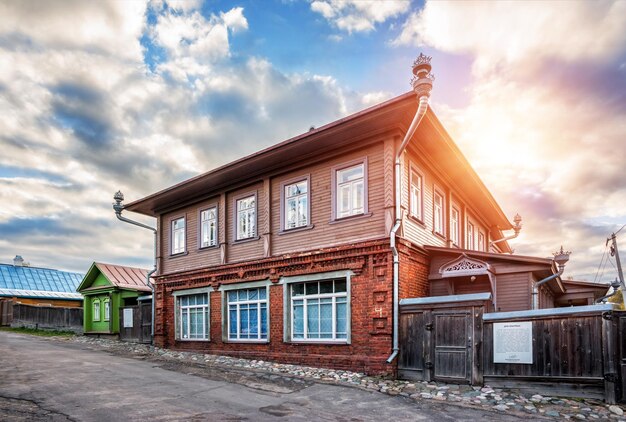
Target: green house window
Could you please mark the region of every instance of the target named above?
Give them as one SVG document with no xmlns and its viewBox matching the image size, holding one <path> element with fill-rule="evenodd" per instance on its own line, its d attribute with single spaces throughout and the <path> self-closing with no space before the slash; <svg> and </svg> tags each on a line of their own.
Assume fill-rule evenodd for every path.
<svg viewBox="0 0 626 422">
<path fill-rule="evenodd" d="M 110 319 L 110 302 L 111 301 L 107 300 L 105 301 L 104 302 L 104 321 L 109 321 Z"/>
<path fill-rule="evenodd" d="M 100 303 L 99 299 L 94 299 L 93 306 L 93 320 L 96 321 L 100 321 Z"/>
</svg>

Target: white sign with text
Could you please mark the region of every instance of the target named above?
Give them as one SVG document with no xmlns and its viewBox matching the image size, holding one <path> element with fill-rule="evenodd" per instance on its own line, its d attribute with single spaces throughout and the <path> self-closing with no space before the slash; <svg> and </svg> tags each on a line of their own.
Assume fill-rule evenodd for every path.
<svg viewBox="0 0 626 422">
<path fill-rule="evenodd" d="M 123 327 L 126 328 L 132 328 L 133 326 L 133 309 L 125 308 L 123 314 Z"/>
<path fill-rule="evenodd" d="M 533 364 L 532 329 L 532 322 L 528 321 L 526 322 L 515 322 L 493 323 L 493 337 L 494 363 L 510 363 Z"/>
</svg>

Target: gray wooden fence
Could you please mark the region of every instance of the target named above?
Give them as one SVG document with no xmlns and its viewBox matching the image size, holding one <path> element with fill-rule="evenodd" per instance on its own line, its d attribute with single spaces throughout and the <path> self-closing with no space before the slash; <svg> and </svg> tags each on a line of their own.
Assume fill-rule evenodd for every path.
<svg viewBox="0 0 626 422">
<path fill-rule="evenodd" d="M 12 321 L 10 321 L 10 327 L 20 327 L 41 329 L 48 330 L 73 331 L 79 334 L 83 332 L 83 308 L 58 307 L 36 306 L 12 303 Z"/>
<path fill-rule="evenodd" d="M 432 298 L 408 299 L 400 302 L 400 350 L 397 374 L 403 379 L 432 380 L 528 390 L 534 393 L 603 399 L 609 403 L 626 400 L 626 312 L 614 311 L 610 305 L 600 305 L 515 312 L 483 313 L 485 298 L 471 295 L 459 295 L 451 302 L 442 297 L 437 301 Z M 528 363 L 496 360 L 494 353 L 495 343 L 502 344 L 501 339 L 494 338 L 494 324 L 530 323 L 532 340 L 525 344 L 531 357 Z"/>
</svg>

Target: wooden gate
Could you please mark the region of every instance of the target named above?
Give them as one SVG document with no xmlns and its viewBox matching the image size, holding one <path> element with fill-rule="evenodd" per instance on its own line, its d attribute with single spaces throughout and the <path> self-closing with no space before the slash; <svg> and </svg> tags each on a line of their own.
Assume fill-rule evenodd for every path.
<svg viewBox="0 0 626 422">
<path fill-rule="evenodd" d="M 119 311 L 120 331 L 120 340 L 125 341 L 141 343 L 151 343 L 151 302 L 140 302 L 139 305 L 123 307 L 121 307 Z"/>
<path fill-rule="evenodd" d="M 432 380 L 453 383 L 482 384 L 482 377 L 479 367 L 481 361 L 482 315 L 491 298 L 490 293 L 410 299 L 401 300 L 400 305 L 400 347 L 398 365 L 398 374 L 400 378 L 430 381 Z"/>
</svg>

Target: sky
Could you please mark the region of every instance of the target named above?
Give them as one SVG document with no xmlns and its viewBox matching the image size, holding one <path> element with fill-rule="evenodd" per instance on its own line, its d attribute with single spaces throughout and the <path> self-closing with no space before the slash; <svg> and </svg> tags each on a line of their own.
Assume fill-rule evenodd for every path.
<svg viewBox="0 0 626 422">
<path fill-rule="evenodd" d="M 10 263 L 16 253 L 35 266 L 86 272 L 92 261 L 151 267 L 152 239 L 150 232 L 117 221 L 111 207 L 113 193 L 121 189 L 129 202 L 263 148 L 409 91 L 410 66 L 420 52 L 430 55 L 436 80 L 430 103 L 433 110 L 511 220 L 516 212 L 523 216 L 523 232 L 510 243 L 516 254 L 548 257 L 561 246 L 572 252 L 564 277 L 607 282 L 616 278 L 615 258 L 607 254 L 606 239 L 626 222 L 626 1 L 451 2 L 322 0 L 206 1 L 0 1 L 0 262 Z M 154 220 L 128 213 L 129 217 L 154 225 Z M 626 229 L 617 235 L 626 252 Z"/>
</svg>

